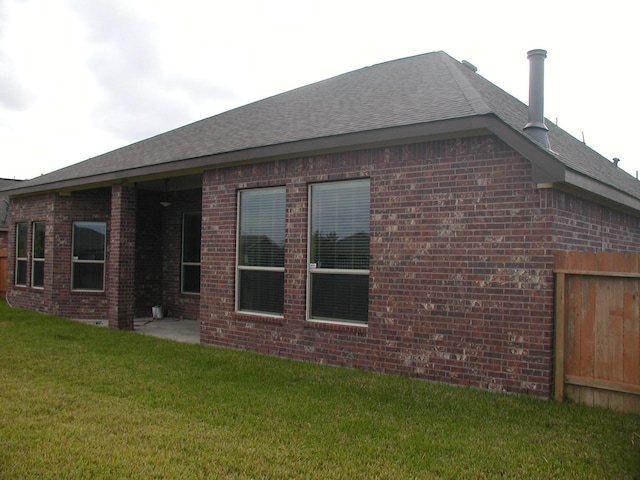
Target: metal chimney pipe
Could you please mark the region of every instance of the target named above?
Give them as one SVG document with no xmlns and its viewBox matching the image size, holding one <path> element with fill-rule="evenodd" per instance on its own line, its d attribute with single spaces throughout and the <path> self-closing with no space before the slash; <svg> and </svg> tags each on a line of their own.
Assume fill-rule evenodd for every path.
<svg viewBox="0 0 640 480">
<path fill-rule="evenodd" d="M 524 130 L 533 140 L 541 144 L 544 148 L 549 149 L 548 129 L 544 122 L 544 60 L 547 55 L 546 50 L 539 49 L 528 51 L 527 55 L 530 63 L 529 88 L 529 99 L 528 122 Z"/>
</svg>

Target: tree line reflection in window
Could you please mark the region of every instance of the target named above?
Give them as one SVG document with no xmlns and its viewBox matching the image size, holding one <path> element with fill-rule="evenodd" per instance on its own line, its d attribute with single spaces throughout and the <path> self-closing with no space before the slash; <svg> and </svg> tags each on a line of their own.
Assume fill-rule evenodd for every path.
<svg viewBox="0 0 640 480">
<path fill-rule="evenodd" d="M 73 224 L 72 269 L 72 290 L 79 290 L 100 291 L 104 290 L 105 264 L 106 240 L 106 222 L 80 221 Z"/>
</svg>

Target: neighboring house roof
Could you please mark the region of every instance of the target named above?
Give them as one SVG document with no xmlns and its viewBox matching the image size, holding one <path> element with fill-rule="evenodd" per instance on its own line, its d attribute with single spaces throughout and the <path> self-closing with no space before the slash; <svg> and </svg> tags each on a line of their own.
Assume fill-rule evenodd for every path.
<svg viewBox="0 0 640 480">
<path fill-rule="evenodd" d="M 0 231 L 8 229 L 7 221 L 8 215 L 9 200 L 9 196 L 8 192 L 3 192 L 2 189 L 10 187 L 16 185 L 19 180 L 4 179 L 0 178 Z"/>
<path fill-rule="evenodd" d="M 527 106 L 444 52 L 434 52 L 367 67 L 293 90 L 187 125 L 25 182 L 11 194 L 25 194 L 109 183 L 121 179 L 143 179 L 195 171 L 235 162 L 396 143 L 412 139 L 443 138 L 466 132 L 494 133 L 532 162 L 535 181 L 591 192 L 640 212 L 640 182 L 552 123 L 548 123 L 551 152 L 535 142 L 522 131 L 528 120 Z"/>
</svg>

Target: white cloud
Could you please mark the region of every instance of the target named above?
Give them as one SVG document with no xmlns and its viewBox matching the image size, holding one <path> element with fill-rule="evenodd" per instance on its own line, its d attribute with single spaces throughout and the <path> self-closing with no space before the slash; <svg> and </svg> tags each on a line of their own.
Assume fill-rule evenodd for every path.
<svg viewBox="0 0 640 480">
<path fill-rule="evenodd" d="M 7 73 L 0 73 L 0 105 L 10 110 L 20 111 L 28 108 L 33 97 L 22 85 L 18 78 Z M 0 54 L 0 64 L 7 66 L 7 70 L 11 71 L 12 69 L 9 60 L 5 59 L 4 60 Z"/>
<path fill-rule="evenodd" d="M 0 106 L 7 109 L 19 111 L 28 108 L 32 96 L 28 90 L 22 83 L 16 67 L 10 55 L 13 45 L 11 45 L 11 36 L 6 34 L 10 24 L 9 19 L 13 17 L 15 11 L 9 7 L 11 6 L 0 3 Z"/>
<path fill-rule="evenodd" d="M 148 137 L 206 116 L 202 111 L 204 105 L 234 97 L 233 90 L 224 85 L 225 70 L 216 71 L 211 67 L 220 61 L 220 55 L 203 58 L 201 47 L 189 36 L 189 42 L 185 42 L 183 52 L 192 58 L 192 62 L 185 62 L 177 50 L 169 48 L 174 42 L 179 43 L 174 31 L 179 31 L 182 24 L 176 19 L 165 24 L 169 17 L 161 15 L 157 10 L 158 5 L 150 4 L 146 14 L 129 7 L 129 2 L 110 0 L 94 0 L 90 3 L 79 1 L 73 2 L 74 9 L 83 23 L 87 32 L 87 64 L 100 88 L 99 94 L 93 99 L 92 118 L 96 127 L 106 130 L 130 142 Z M 202 61 L 206 67 L 192 68 L 196 60 Z"/>
<path fill-rule="evenodd" d="M 607 157 L 621 157 L 620 166 L 632 172 L 640 168 L 631 126 L 640 102 L 635 96 L 635 47 L 640 44 L 631 5 L 624 0 L 612 0 L 597 8 L 594 4 L 569 0 L 555 3 L 552 11 L 505 0 L 426 3 L 418 0 L 397 0 L 393 3 L 327 0 L 240 0 L 233 2 L 203 2 L 199 0 L 0 0 L 0 157 L 3 167 L 0 176 L 31 177 L 250 102 L 368 65 L 441 49 L 459 60 L 466 59 L 477 65 L 480 74 L 526 103 L 528 76 L 527 50 L 534 48 L 548 49 L 545 114 L 579 139 L 584 131 L 586 142 Z"/>
</svg>

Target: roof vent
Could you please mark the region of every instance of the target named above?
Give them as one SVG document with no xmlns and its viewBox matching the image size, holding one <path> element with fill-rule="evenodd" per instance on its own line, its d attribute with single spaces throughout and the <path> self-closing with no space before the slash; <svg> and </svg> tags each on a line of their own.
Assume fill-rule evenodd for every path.
<svg viewBox="0 0 640 480">
<path fill-rule="evenodd" d="M 544 60 L 547 55 L 547 51 L 540 49 L 536 49 L 528 52 L 528 58 L 530 62 L 528 123 L 523 129 L 532 139 L 540 144 L 546 149 L 550 148 L 548 136 L 548 129 L 544 122 Z"/>
<path fill-rule="evenodd" d="M 466 60 L 462 60 L 462 62 L 461 63 L 466 67 L 473 71 L 474 73 L 478 70 L 476 66 Z"/>
</svg>

